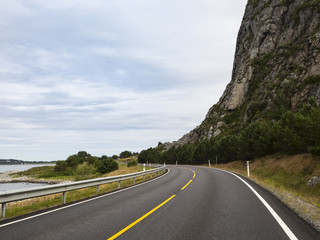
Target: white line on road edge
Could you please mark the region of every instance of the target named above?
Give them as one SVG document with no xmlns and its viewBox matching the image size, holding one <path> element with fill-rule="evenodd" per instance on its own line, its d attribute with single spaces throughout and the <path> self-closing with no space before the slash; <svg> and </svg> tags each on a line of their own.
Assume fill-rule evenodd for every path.
<svg viewBox="0 0 320 240">
<path fill-rule="evenodd" d="M 136 185 L 113 192 L 103 195 L 99 196 L 89 199 L 79 202 L 69 205 L 65 206 L 52 210 L 42 213 L 28 217 L 11 222 L 4 224 L 0 225 L 0 228 L 17 223 L 28 220 L 34 218 L 51 213 L 58 211 L 75 206 L 92 201 L 98 199 L 112 195 L 117 193 L 131 189 L 148 183 L 152 182 L 161 178 L 167 175 L 170 171 L 170 169 L 168 169 L 168 172 L 161 176 L 152 180 L 147 181 Z"/>
<path fill-rule="evenodd" d="M 287 235 L 288 236 L 290 240 L 298 240 L 298 239 L 290 229 L 279 216 L 273 209 L 261 196 L 255 189 L 240 177 L 233 173 L 225 170 L 217 169 L 215 170 L 218 170 L 223 171 L 233 175 L 239 179 L 246 184 L 249 188 L 259 199 L 265 206 L 275 219 Z"/>
</svg>

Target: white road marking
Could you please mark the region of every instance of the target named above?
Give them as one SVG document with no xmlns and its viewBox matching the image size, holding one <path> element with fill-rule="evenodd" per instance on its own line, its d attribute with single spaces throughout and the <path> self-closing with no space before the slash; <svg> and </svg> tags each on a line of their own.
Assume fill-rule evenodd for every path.
<svg viewBox="0 0 320 240">
<path fill-rule="evenodd" d="M 255 189 L 240 177 L 237 175 L 231 172 L 224 170 L 214 168 L 217 170 L 222 171 L 223 171 L 235 176 L 236 177 L 246 184 L 248 187 L 258 198 L 265 206 L 275 219 L 287 235 L 288 236 L 290 240 L 298 240 L 298 239 L 290 229 L 279 216 L 273 209 L 264 199 Z"/>
</svg>

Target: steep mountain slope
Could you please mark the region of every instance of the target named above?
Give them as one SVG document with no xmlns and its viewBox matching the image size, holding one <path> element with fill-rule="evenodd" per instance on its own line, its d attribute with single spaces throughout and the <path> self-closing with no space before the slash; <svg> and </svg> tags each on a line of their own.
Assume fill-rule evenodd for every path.
<svg viewBox="0 0 320 240">
<path fill-rule="evenodd" d="M 201 125 L 190 132 L 177 141 L 166 145 L 167 149 L 172 146 L 177 146 L 194 143 L 215 136 L 227 134 L 254 122 L 264 119 L 279 119 L 282 113 L 288 110 L 295 110 L 303 103 L 310 101 L 319 105 L 320 101 L 320 0 L 248 0 L 245 12 L 238 35 L 231 82 L 227 86 L 218 103 L 211 107 Z"/>
</svg>

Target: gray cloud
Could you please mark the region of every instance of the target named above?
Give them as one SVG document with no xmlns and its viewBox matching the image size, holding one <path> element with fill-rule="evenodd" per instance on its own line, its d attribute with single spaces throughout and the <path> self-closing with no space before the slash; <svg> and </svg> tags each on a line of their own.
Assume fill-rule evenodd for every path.
<svg viewBox="0 0 320 240">
<path fill-rule="evenodd" d="M 45 160 L 62 159 L 82 149 L 97 155 L 108 154 L 117 154 L 123 150 L 139 151 L 155 145 L 160 141 L 173 141 L 192 129 L 202 121 L 207 111 L 220 97 L 226 85 L 230 81 L 236 36 L 247 0 L 210 1 L 206 0 L 193 1 L 145 0 L 90 1 L 82 0 L 48 1 L 38 0 L 6 0 L 2 5 L 0 12 L 0 79 L 0 108 L 1 112 L 0 125 L 0 157 L 30 160 Z"/>
</svg>

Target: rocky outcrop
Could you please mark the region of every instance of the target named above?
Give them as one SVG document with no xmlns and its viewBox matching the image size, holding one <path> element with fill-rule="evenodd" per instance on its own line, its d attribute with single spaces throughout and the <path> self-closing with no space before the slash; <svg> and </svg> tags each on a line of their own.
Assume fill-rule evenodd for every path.
<svg viewBox="0 0 320 240">
<path fill-rule="evenodd" d="M 320 0 L 249 0 L 245 12 L 240 29 L 238 34 L 231 81 L 227 86 L 218 103 L 209 110 L 202 124 L 172 144 L 178 145 L 200 141 L 206 138 L 223 134 L 224 130 L 232 128 L 235 123 L 245 123 L 259 120 L 266 116 L 277 117 L 276 114 L 281 114 L 281 110 L 294 110 L 302 103 L 312 98 L 319 106 L 320 102 Z"/>
<path fill-rule="evenodd" d="M 316 176 L 314 176 L 308 181 L 307 186 L 314 186 L 320 184 L 320 177 Z"/>
</svg>

